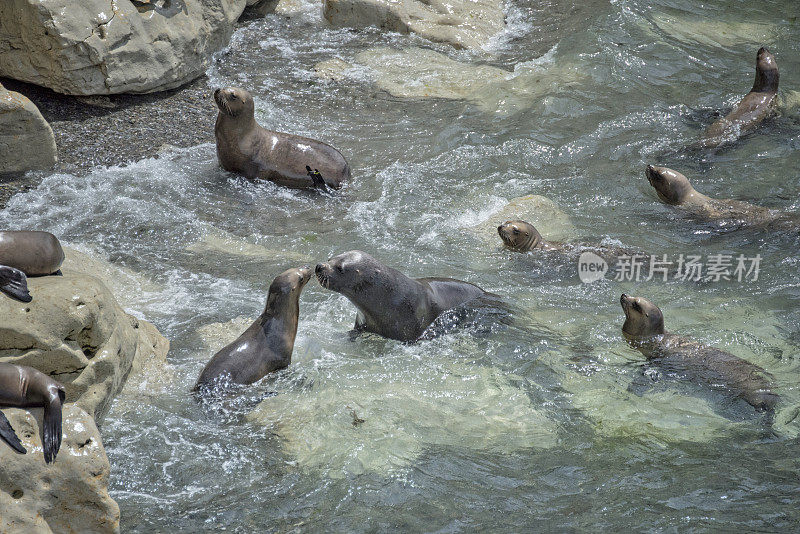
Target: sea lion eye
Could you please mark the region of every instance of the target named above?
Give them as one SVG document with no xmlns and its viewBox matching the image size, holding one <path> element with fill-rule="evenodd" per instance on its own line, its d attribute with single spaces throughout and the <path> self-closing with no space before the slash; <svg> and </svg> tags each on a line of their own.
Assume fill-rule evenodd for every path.
<svg viewBox="0 0 800 534">
<path fill-rule="evenodd" d="M 639 312 L 641 312 L 641 308 L 638 302 L 634 301 L 633 306 L 632 304 L 633 309 Z"/>
<path fill-rule="evenodd" d="M 513 233 L 514 235 L 518 235 L 519 234 L 519 230 L 515 228 L 514 230 L 513 228 Z"/>
<path fill-rule="evenodd" d="M 336 268 L 339 273 L 343 273 L 344 271 L 344 270 L 341 264 L 339 265 L 337 265 Z"/>
</svg>

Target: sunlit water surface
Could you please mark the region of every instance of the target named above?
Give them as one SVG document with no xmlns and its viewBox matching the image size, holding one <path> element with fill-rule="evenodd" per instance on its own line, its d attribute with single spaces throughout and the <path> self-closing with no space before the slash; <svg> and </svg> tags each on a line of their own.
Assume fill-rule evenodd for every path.
<svg viewBox="0 0 800 534">
<path fill-rule="evenodd" d="M 258 121 L 266 127 L 311 136 L 335 145 L 349 158 L 355 178 L 346 189 L 331 196 L 298 192 L 247 181 L 218 168 L 213 144 L 172 151 L 124 167 L 98 168 L 84 176 L 47 175 L 38 189 L 16 196 L 0 214 L 0 227 L 49 229 L 69 244 L 111 262 L 120 273 L 112 287 L 125 309 L 156 324 L 172 343 L 167 365 L 129 383 L 101 428 L 112 469 L 111 492 L 121 507 L 124 532 L 211 530 L 444 531 L 559 528 L 663 530 L 682 525 L 734 529 L 796 529 L 800 516 L 799 388 L 800 286 L 797 233 L 742 231 L 721 235 L 659 203 L 642 173 L 648 162 L 676 167 L 708 195 L 745 200 L 788 211 L 799 211 L 800 115 L 792 97 L 757 132 L 714 154 L 685 150 L 704 127 L 736 102 L 752 84 L 755 51 L 765 43 L 778 58 L 783 96 L 800 87 L 800 28 L 790 2 L 711 2 L 702 7 L 688 0 L 589 2 L 511 0 L 508 31 L 480 52 L 460 52 L 412 36 L 330 29 L 312 5 L 293 19 L 274 15 L 247 23 L 209 69 L 210 86 L 240 85 L 255 94 Z M 187 394 L 206 361 L 262 310 L 269 281 L 282 270 L 360 248 L 412 276 L 454 276 L 504 296 L 515 309 L 511 325 L 481 314 L 439 325 L 439 335 L 411 346 L 374 337 L 347 338 L 356 312 L 347 300 L 311 281 L 302 294 L 300 324 L 291 367 L 210 411 Z M 758 281 L 706 283 L 649 281 L 580 283 L 573 260 L 524 256 L 503 251 L 494 236 L 477 234 L 468 228 L 489 218 L 509 200 L 529 193 L 548 196 L 569 216 L 575 230 L 566 238 L 613 242 L 658 255 L 727 253 L 763 256 Z M 469 64 L 489 64 L 512 72 L 519 63 L 574 66 L 580 81 L 495 111 L 474 101 L 405 99 L 388 95 L 357 75 L 338 82 L 320 80 L 312 67 L 334 57 L 350 62 L 356 54 L 375 46 L 411 46 L 432 49 Z M 646 296 L 663 308 L 668 328 L 732 352 L 771 371 L 782 400 L 771 433 L 748 405 L 711 394 L 710 389 L 666 379 L 634 394 L 628 387 L 640 374 L 642 357 L 622 341 L 619 296 L 623 292 Z"/>
</svg>

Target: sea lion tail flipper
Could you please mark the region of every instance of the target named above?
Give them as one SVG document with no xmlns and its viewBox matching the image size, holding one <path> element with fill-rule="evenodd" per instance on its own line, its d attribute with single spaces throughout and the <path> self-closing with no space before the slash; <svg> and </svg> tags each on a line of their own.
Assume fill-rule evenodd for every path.
<svg viewBox="0 0 800 534">
<path fill-rule="evenodd" d="M 8 444 L 12 449 L 21 454 L 26 454 L 26 450 L 22 445 L 12 426 L 4 414 L 0 411 L 0 438 Z"/>
<path fill-rule="evenodd" d="M 54 276 L 63 276 L 63 274 L 61 270 L 60 269 L 53 273 L 51 274 Z"/>
<path fill-rule="evenodd" d="M 314 187 L 326 187 L 326 183 L 320 172 L 316 168 L 312 170 L 310 166 L 306 165 L 307 174 L 312 180 Z"/>
<path fill-rule="evenodd" d="M 15 299 L 25 302 L 30 302 L 32 298 L 29 292 L 27 284 L 27 278 L 24 272 L 16 268 L 5 266 L 0 266 L 0 291 Z"/>
<path fill-rule="evenodd" d="M 62 439 L 62 401 L 63 391 L 59 390 L 59 400 L 53 399 L 45 405 L 44 412 L 43 437 L 42 437 L 45 461 L 47 464 L 52 463 L 55 459 L 60 447 Z"/>
</svg>

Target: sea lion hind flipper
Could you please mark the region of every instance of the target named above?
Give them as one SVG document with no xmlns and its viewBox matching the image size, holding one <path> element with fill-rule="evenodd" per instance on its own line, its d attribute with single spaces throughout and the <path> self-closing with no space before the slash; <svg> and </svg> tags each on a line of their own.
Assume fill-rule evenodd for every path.
<svg viewBox="0 0 800 534">
<path fill-rule="evenodd" d="M 0 438 L 8 444 L 12 449 L 21 454 L 26 454 L 26 450 L 19 439 L 10 423 L 4 414 L 0 411 Z"/>
<path fill-rule="evenodd" d="M 45 462 L 48 464 L 54 462 L 61 445 L 62 437 L 62 411 L 63 391 L 59 390 L 59 396 L 58 401 L 54 399 L 44 406 L 44 411 L 42 439 Z"/>
<path fill-rule="evenodd" d="M 4 293 L 12 298 L 16 299 L 23 302 L 29 302 L 33 299 L 29 292 L 27 284 L 27 278 L 24 272 L 16 268 L 5 266 L 0 266 L 0 292 Z"/>
</svg>

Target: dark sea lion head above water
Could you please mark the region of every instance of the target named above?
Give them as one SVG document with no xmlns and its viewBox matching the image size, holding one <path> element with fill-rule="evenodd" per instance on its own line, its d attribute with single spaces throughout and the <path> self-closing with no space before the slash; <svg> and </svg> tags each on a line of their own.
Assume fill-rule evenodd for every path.
<svg viewBox="0 0 800 534">
<path fill-rule="evenodd" d="M 620 302 L 626 318 L 622 328 L 623 333 L 627 340 L 643 340 L 664 334 L 664 319 L 661 310 L 651 302 L 646 299 L 639 297 L 633 297 L 622 293 Z"/>
<path fill-rule="evenodd" d="M 317 265 L 315 271 L 320 284 L 327 289 L 340 293 L 351 299 L 355 297 L 366 300 L 376 298 L 388 290 L 381 282 L 386 267 L 367 253 L 357 250 L 352 250 L 331 258 L 326 262 Z"/>
<path fill-rule="evenodd" d="M 313 272 L 310 266 L 288 269 L 276 277 L 270 285 L 267 302 L 264 313 L 273 315 L 278 312 L 284 313 L 289 312 L 296 312 L 299 308 L 299 300 L 300 294 L 305 286 L 312 277 Z"/>
<path fill-rule="evenodd" d="M 646 170 L 646 175 L 651 186 L 655 189 L 658 196 L 663 202 L 672 205 L 679 205 L 689 203 L 694 200 L 701 200 L 707 198 L 695 190 L 687 178 L 682 174 L 666 167 L 660 167 L 649 165 Z"/>
<path fill-rule="evenodd" d="M 757 52 L 756 72 L 755 81 L 751 92 L 777 92 L 779 83 L 779 71 L 774 57 L 767 48 L 763 47 Z"/>
<path fill-rule="evenodd" d="M 538 247 L 542 242 L 542 237 L 535 227 L 531 224 L 525 221 L 519 220 L 513 220 L 505 222 L 498 227 L 498 233 L 506 247 L 512 250 L 520 252 L 526 252 Z"/>
</svg>

